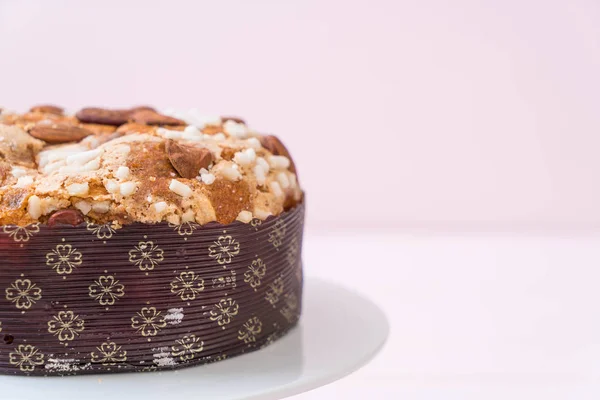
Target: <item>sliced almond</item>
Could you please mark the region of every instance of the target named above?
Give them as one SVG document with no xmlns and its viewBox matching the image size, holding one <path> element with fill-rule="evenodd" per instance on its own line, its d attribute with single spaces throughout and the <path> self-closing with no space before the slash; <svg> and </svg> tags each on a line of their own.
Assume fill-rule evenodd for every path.
<svg viewBox="0 0 600 400">
<path fill-rule="evenodd" d="M 185 125 L 185 122 L 179 119 L 160 114 L 155 111 L 144 109 L 132 112 L 130 118 L 132 122 L 149 125 Z"/>
<path fill-rule="evenodd" d="M 91 108 L 84 108 L 77 113 L 76 116 L 81 122 L 99 124 L 118 126 L 128 122 L 131 110 L 114 110 L 89 107 Z"/>
<path fill-rule="evenodd" d="M 172 140 L 168 140 L 166 144 L 166 151 L 169 159 L 173 167 L 183 178 L 192 179 L 198 176 L 200 169 L 204 168 L 208 169 L 213 160 L 212 154 L 208 149 L 189 146 L 183 146 Z"/>
<path fill-rule="evenodd" d="M 84 128 L 74 126 L 65 124 L 38 124 L 29 130 L 30 135 L 36 138 L 52 144 L 74 142 L 79 141 L 88 136 L 93 134 L 93 132 Z"/>
<path fill-rule="evenodd" d="M 58 224 L 65 225 L 69 225 L 76 226 L 84 222 L 84 219 L 80 211 L 69 209 L 64 210 L 60 210 L 53 213 L 48 220 L 47 224 L 49 227 L 53 227 Z"/>
<path fill-rule="evenodd" d="M 274 155 L 287 157 L 290 161 L 291 165 L 290 166 L 290 171 L 296 172 L 295 165 L 291 156 L 289 152 L 285 146 L 276 136 L 271 135 L 261 136 L 260 139 L 261 145 Z"/>
<path fill-rule="evenodd" d="M 64 109 L 60 107 L 52 105 L 45 104 L 43 105 L 39 105 L 35 106 L 30 109 L 31 112 L 37 112 L 53 114 L 59 115 L 63 115 L 64 113 Z"/>
</svg>

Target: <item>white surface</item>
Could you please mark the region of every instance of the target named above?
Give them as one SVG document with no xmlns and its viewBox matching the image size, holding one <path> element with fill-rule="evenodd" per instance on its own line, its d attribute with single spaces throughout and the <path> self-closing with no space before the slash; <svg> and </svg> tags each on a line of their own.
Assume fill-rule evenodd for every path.
<svg viewBox="0 0 600 400">
<path fill-rule="evenodd" d="M 0 0 L 0 107 L 27 107 L 33 102 L 55 102 L 74 108 L 92 104 L 121 106 L 142 103 L 182 108 L 196 107 L 208 113 L 240 114 L 257 128 L 280 135 L 292 151 L 310 200 L 310 225 L 320 228 L 342 224 L 347 227 L 382 225 L 399 227 L 409 223 L 506 223 L 600 224 L 600 156 L 600 112 L 600 2 L 596 0 L 402 0 L 271 0 L 189 1 L 107 0 L 92 2 L 77 0 Z"/>
<path fill-rule="evenodd" d="M 166 372 L 93 375 L 69 377 L 20 377 L 0 376 L 0 399 L 13 400 L 69 400 L 73 399 L 104 400 L 109 398 L 133 400 L 163 400 L 171 397 L 185 399 L 246 400 L 261 400 L 276 399 L 301 392 L 332 381 L 353 371 L 368 361 L 380 348 L 387 337 L 388 329 L 386 318 L 375 305 L 361 296 L 333 284 L 316 279 L 307 278 L 306 285 L 304 311 L 300 326 L 280 340 L 261 350 L 213 364 Z"/>
<path fill-rule="evenodd" d="M 307 235 L 304 254 L 308 274 L 335 279 L 342 285 L 359 289 L 380 305 L 390 320 L 391 333 L 384 349 L 370 364 L 344 379 L 305 394 L 294 396 L 293 400 L 333 399 L 356 400 L 372 399 L 383 400 L 501 400 L 588 400 L 600 398 L 600 234 L 469 234 L 422 234 L 321 236 Z"/>
</svg>

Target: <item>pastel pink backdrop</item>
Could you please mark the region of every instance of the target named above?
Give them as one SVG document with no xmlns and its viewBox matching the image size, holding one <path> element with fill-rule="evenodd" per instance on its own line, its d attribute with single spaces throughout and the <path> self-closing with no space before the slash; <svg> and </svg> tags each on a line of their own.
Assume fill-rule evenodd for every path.
<svg viewBox="0 0 600 400">
<path fill-rule="evenodd" d="M 600 227 L 600 23 L 600 3 L 592 0 L 532 1 L 205 1 L 0 1 L 0 104 L 21 110 L 33 102 L 53 102 L 73 108 L 91 104 L 121 106 L 146 103 L 183 108 L 196 107 L 208 113 L 242 114 L 255 127 L 280 135 L 293 151 L 308 193 L 310 226 L 317 229 L 436 227 L 466 228 L 545 227 Z"/>
</svg>

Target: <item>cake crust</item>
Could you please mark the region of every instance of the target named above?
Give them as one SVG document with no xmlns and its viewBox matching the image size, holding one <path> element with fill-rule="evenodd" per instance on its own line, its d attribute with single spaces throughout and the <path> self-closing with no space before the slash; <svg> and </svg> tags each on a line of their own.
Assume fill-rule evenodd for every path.
<svg viewBox="0 0 600 400">
<path fill-rule="evenodd" d="M 38 222 L 47 223 L 52 214 L 61 210 L 75 210 L 88 222 L 101 224 L 110 223 L 116 227 L 134 222 L 149 223 L 168 222 L 176 225 L 187 222 L 228 224 L 236 220 L 247 223 L 256 218 L 263 220 L 293 207 L 303 199 L 291 156 L 281 141 L 273 136 L 262 135 L 250 129 L 237 117 L 202 117 L 195 112 L 183 113 L 170 111 L 158 112 L 154 108 L 145 106 L 122 110 L 86 108 L 73 115 L 65 114 L 59 106 L 43 105 L 21 114 L 4 112 L 0 116 L 0 225 L 26 225 Z"/>
</svg>

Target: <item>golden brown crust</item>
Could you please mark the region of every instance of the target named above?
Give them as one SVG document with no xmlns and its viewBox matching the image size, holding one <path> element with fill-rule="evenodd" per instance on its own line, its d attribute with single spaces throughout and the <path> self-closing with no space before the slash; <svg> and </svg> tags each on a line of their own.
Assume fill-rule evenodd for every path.
<svg viewBox="0 0 600 400">
<path fill-rule="evenodd" d="M 39 107 L 23 114 L 0 114 L 0 225 L 12 224 L 24 225 L 36 222 L 46 223 L 52 215 L 82 214 L 87 222 L 122 224 L 137 222 L 151 223 L 166 221 L 176 224 L 187 222 L 207 223 L 213 221 L 226 224 L 237 219 L 248 223 L 251 218 L 263 219 L 270 215 L 276 215 L 296 205 L 303 197 L 286 148 L 260 145 L 266 139 L 250 129 L 238 118 L 213 119 L 189 125 L 184 124 L 185 118 L 178 114 L 162 114 L 148 107 L 141 107 L 123 110 L 85 109 L 78 113 L 83 119 L 58 113 L 58 109 Z M 52 126 L 65 128 L 59 132 L 47 130 Z M 61 210 L 70 210 L 68 214 L 55 214 Z M 72 137 L 55 138 L 71 132 Z M 165 146 L 171 142 L 170 152 Z"/>
<path fill-rule="evenodd" d="M 27 190 L 18 188 L 11 188 L 4 191 L 0 200 L 0 224 L 3 225 L 10 224 L 21 225 L 25 225 L 31 222 L 31 218 L 27 213 L 25 209 L 26 203 L 25 201 L 29 194 Z"/>
<path fill-rule="evenodd" d="M 166 153 L 164 142 L 152 142 L 150 143 L 132 143 L 131 148 L 130 157 L 128 158 L 127 165 L 130 169 L 132 175 L 138 180 L 145 182 L 139 188 L 133 196 L 134 200 L 142 204 L 148 204 L 147 197 L 152 196 L 159 197 L 171 203 L 181 206 L 182 198 L 169 190 L 169 184 L 172 178 L 177 176 L 177 172 L 172 166 Z"/>
<path fill-rule="evenodd" d="M 252 209 L 253 198 L 253 194 L 248 186 L 248 182 L 242 181 L 233 182 L 221 179 L 214 182 L 208 196 L 214 208 L 216 216 L 216 220 L 221 223 L 225 224 L 233 222 L 241 211 Z"/>
</svg>

